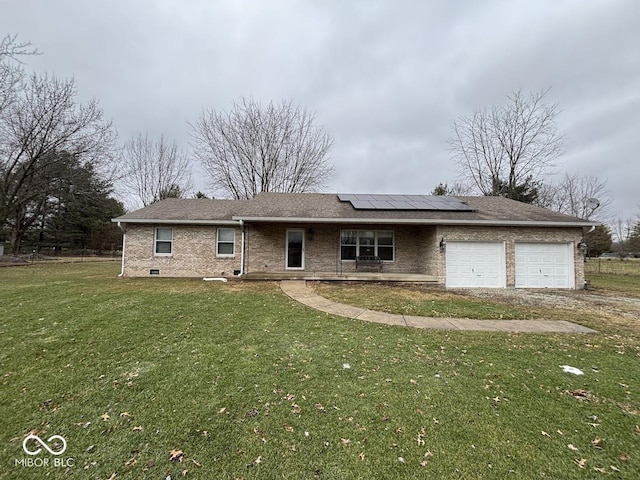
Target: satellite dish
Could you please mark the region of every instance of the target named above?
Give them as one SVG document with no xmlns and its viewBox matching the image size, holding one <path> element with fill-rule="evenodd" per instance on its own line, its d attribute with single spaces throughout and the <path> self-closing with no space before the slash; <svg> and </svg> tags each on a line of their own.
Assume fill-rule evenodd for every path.
<svg viewBox="0 0 640 480">
<path fill-rule="evenodd" d="M 587 199 L 587 207 L 592 210 L 593 210 L 597 209 L 600 205 L 600 201 L 598 199 L 594 198 L 591 198 Z"/>
</svg>

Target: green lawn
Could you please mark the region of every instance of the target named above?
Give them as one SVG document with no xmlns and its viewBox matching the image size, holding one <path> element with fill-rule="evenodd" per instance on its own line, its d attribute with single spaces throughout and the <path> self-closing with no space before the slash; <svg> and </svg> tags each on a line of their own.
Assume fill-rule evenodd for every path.
<svg viewBox="0 0 640 480">
<path fill-rule="evenodd" d="M 633 327 L 618 332 L 615 322 L 596 335 L 538 335 L 429 331 L 360 322 L 319 313 L 290 300 L 272 283 L 219 283 L 172 279 L 117 279 L 118 262 L 0 268 L 0 448 L 2 462 L 0 478 L 162 479 L 167 478 L 299 478 L 343 479 L 362 478 L 637 478 L 640 474 L 640 335 Z M 31 458 L 23 452 L 22 441 L 30 431 L 45 439 L 58 434 L 66 439 L 67 451 L 59 459 L 74 462 L 72 467 L 28 467 L 14 464 L 24 458 L 55 459 L 46 452 Z M 562 372 L 561 364 L 584 369 L 583 377 Z M 499 318 L 499 306 L 490 305 L 489 318 Z"/>
<path fill-rule="evenodd" d="M 640 259 L 632 258 L 627 258 L 623 260 L 619 259 L 603 258 L 588 258 L 585 264 L 585 271 L 588 277 L 591 274 L 604 274 L 627 275 L 640 275 Z"/>
</svg>

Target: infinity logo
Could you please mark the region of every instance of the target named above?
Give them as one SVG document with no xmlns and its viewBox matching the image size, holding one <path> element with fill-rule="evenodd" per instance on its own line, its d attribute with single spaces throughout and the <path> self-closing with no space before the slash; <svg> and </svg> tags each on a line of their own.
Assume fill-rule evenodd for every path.
<svg viewBox="0 0 640 480">
<path fill-rule="evenodd" d="M 38 455 L 42 450 L 42 448 L 38 448 L 33 451 L 29 450 L 27 446 L 30 439 L 38 443 L 46 450 L 53 455 L 60 455 L 64 453 L 67 447 L 66 441 L 63 437 L 58 435 L 54 435 L 48 438 L 46 442 L 51 442 L 54 440 L 60 440 L 62 443 L 62 449 L 58 451 L 53 450 L 39 437 L 35 435 L 31 434 L 24 438 L 23 445 L 23 450 L 29 455 Z"/>
</svg>

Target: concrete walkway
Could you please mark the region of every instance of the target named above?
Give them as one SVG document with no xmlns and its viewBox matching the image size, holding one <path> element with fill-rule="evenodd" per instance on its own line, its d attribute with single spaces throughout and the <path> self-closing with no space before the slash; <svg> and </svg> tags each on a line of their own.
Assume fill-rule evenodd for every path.
<svg viewBox="0 0 640 480">
<path fill-rule="evenodd" d="M 305 280 L 286 280 L 280 282 L 280 287 L 283 292 L 293 299 L 310 307 L 331 314 L 376 323 L 405 326 L 427 329 L 451 330 L 487 331 L 542 333 L 597 333 L 597 331 L 571 322 L 551 320 L 484 320 L 411 316 L 380 312 L 334 302 L 317 294 L 306 286 Z"/>
</svg>

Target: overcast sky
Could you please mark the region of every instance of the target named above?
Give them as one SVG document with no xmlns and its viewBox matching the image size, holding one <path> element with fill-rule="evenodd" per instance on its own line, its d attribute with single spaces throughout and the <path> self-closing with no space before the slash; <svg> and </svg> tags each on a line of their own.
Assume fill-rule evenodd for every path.
<svg viewBox="0 0 640 480">
<path fill-rule="evenodd" d="M 265 103 L 287 99 L 315 113 L 317 122 L 333 136 L 335 143 L 331 155 L 337 171 L 328 191 L 362 193 L 430 193 L 437 183 L 457 180 L 447 147 L 454 118 L 503 102 L 513 90 L 536 91 L 550 87 L 549 100 L 560 104 L 559 128 L 566 136 L 566 152 L 558 162 L 558 172 L 583 173 L 605 179 L 614 197 L 614 215 L 625 219 L 640 211 L 640 2 L 636 0 L 427 1 L 317 0 L 266 1 L 166 0 L 3 0 L 0 9 L 0 35 L 19 33 L 19 39 L 31 41 L 44 55 L 26 58 L 28 69 L 77 79 L 80 100 L 98 97 L 107 117 L 112 119 L 123 141 L 139 132 L 175 139 L 184 149 L 189 149 L 188 121 L 195 121 L 203 108 L 227 109 L 243 95 Z M 206 183 L 199 177 L 197 187 L 206 190 Z"/>
</svg>

